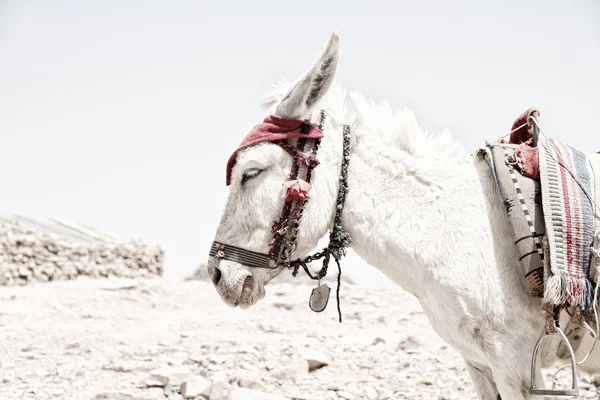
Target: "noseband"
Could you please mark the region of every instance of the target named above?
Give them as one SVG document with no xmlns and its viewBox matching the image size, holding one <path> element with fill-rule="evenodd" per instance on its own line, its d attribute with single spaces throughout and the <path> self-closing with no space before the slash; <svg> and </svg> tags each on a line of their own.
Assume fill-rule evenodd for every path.
<svg viewBox="0 0 600 400">
<path fill-rule="evenodd" d="M 287 140 L 272 141 L 281 147 L 292 156 L 294 160 L 288 181 L 284 184 L 288 189 L 287 194 L 279 220 L 272 226 L 272 238 L 269 253 L 265 254 L 218 242 L 213 242 L 210 251 L 209 255 L 214 258 L 240 263 L 249 267 L 274 269 L 283 268 L 293 269 L 292 274 L 295 278 L 301 266 L 311 279 L 320 280 L 326 276 L 330 259 L 332 255 L 338 266 L 337 293 L 337 300 L 339 321 L 342 321 L 339 303 L 339 290 L 341 275 L 340 259 L 346 254 L 346 249 L 352 244 L 349 234 L 343 230 L 341 222 L 342 212 L 348 187 L 347 182 L 347 170 L 349 162 L 350 129 L 349 125 L 343 125 L 343 141 L 341 171 L 339 178 L 339 186 L 335 212 L 334 225 L 330 232 L 328 246 L 321 251 L 303 259 L 289 260 L 296 248 L 299 225 L 305 205 L 309 198 L 307 194 L 311 187 L 312 171 L 319 163 L 316 157 L 320 144 L 320 138 L 298 138 L 296 148 Z M 309 270 L 307 264 L 319 259 L 323 259 L 322 267 L 314 276 Z M 311 125 L 302 121 L 298 121 L 300 133 L 308 134 L 311 130 Z M 325 118 L 325 111 L 320 111 L 321 118 L 318 127 L 320 133 L 323 129 Z"/>
</svg>

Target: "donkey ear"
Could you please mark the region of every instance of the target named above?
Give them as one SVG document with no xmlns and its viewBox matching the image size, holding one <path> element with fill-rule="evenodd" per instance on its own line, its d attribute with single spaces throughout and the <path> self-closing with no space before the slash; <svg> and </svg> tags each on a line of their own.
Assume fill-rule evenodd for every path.
<svg viewBox="0 0 600 400">
<path fill-rule="evenodd" d="M 282 117 L 290 119 L 300 119 L 307 117 L 312 107 L 316 104 L 323 98 L 334 81 L 340 57 L 340 38 L 336 31 L 330 37 L 326 47 L 314 65 L 288 92 L 283 98 L 275 110 L 275 114 Z"/>
</svg>

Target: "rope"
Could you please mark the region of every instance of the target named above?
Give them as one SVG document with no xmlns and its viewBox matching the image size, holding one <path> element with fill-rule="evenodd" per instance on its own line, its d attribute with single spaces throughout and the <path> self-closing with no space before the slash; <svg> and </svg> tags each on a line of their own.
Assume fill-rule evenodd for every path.
<svg viewBox="0 0 600 400">
<path fill-rule="evenodd" d="M 496 142 L 499 142 L 506 137 L 511 135 L 511 134 L 528 125 L 528 123 L 526 122 L 512 130 L 504 135 L 497 139 Z"/>
<path fill-rule="evenodd" d="M 339 318 L 339 322 L 342 323 L 342 317 L 340 305 L 340 296 L 341 276 L 342 272 L 341 271 L 341 266 L 339 260 L 336 259 L 336 263 L 338 267 L 337 287 L 336 292 L 336 297 L 337 307 Z"/>
</svg>

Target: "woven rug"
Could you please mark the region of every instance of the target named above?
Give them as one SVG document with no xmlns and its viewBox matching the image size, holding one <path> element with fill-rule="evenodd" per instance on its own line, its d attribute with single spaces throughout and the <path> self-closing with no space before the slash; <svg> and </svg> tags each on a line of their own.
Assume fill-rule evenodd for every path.
<svg viewBox="0 0 600 400">
<path fill-rule="evenodd" d="M 538 141 L 539 155 L 539 168 L 543 210 L 546 230 L 545 251 L 546 261 L 544 300 L 554 306 L 573 305 L 580 306 L 584 312 L 590 309 L 592 305 L 593 290 L 598 279 L 598 256 L 600 229 L 599 211 L 596 205 L 600 205 L 600 155 L 587 153 L 541 134 Z"/>
<path fill-rule="evenodd" d="M 544 254 L 542 246 L 542 239 L 545 233 L 545 226 L 541 199 L 540 182 L 523 175 L 522 169 L 510 162 L 518 151 L 520 146 L 516 144 L 495 142 L 479 153 L 489 164 L 493 172 L 499 194 L 507 212 L 513 235 L 514 242 L 517 248 L 520 267 L 527 282 L 531 293 L 535 297 L 544 297 Z"/>
</svg>

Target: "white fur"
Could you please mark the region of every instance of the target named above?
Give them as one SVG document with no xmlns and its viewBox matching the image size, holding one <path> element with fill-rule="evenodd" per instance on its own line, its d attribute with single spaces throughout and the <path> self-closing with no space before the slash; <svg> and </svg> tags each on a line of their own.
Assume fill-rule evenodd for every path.
<svg viewBox="0 0 600 400">
<path fill-rule="evenodd" d="M 505 210 L 498 196 L 491 173 L 485 162 L 469 155 L 448 133 L 433 137 L 419 127 L 414 114 L 408 110 L 395 111 L 386 103 L 376 105 L 355 92 L 349 95 L 338 85 L 334 85 L 318 99 L 319 106 L 306 107 L 306 87 L 310 87 L 325 56 L 339 58 L 339 39 L 335 33 L 315 66 L 293 86 L 281 82 L 262 103 L 271 112 L 285 110 L 286 115 L 318 121 L 319 107 L 327 110 L 325 134 L 318 157 L 321 162 L 313 174 L 311 196 L 302 218 L 296 256 L 302 257 L 308 254 L 332 225 L 340 166 L 342 124 L 349 123 L 352 127 L 351 156 L 349 167 L 349 189 L 343 214 L 343 225 L 353 239 L 353 248 L 361 257 L 418 298 L 435 331 L 463 356 L 477 391 L 482 399 L 496 400 L 498 395 L 507 400 L 529 399 L 531 353 L 544 325 L 539 300 L 530 296 L 521 270 Z M 283 203 L 283 186 L 291 166 L 291 158 L 276 145 L 262 144 L 240 152 L 233 172 L 230 196 L 214 240 L 266 253 L 268 249 L 271 225 L 279 216 Z M 216 287 L 223 300 L 231 306 L 249 307 L 264 296 L 264 285 L 275 275 L 272 270 L 250 268 L 234 263 L 210 259 L 208 268 L 211 275 L 217 266 L 222 275 Z M 258 166 L 266 170 L 242 187 L 240 183 L 243 172 Z M 591 369 L 600 370 L 600 345 L 588 364 Z M 542 352 L 546 359 L 556 353 L 556 341 L 550 342 Z M 297 108 L 282 104 L 281 98 L 293 98 Z M 353 113 L 348 111 L 350 99 L 354 109 Z"/>
</svg>

